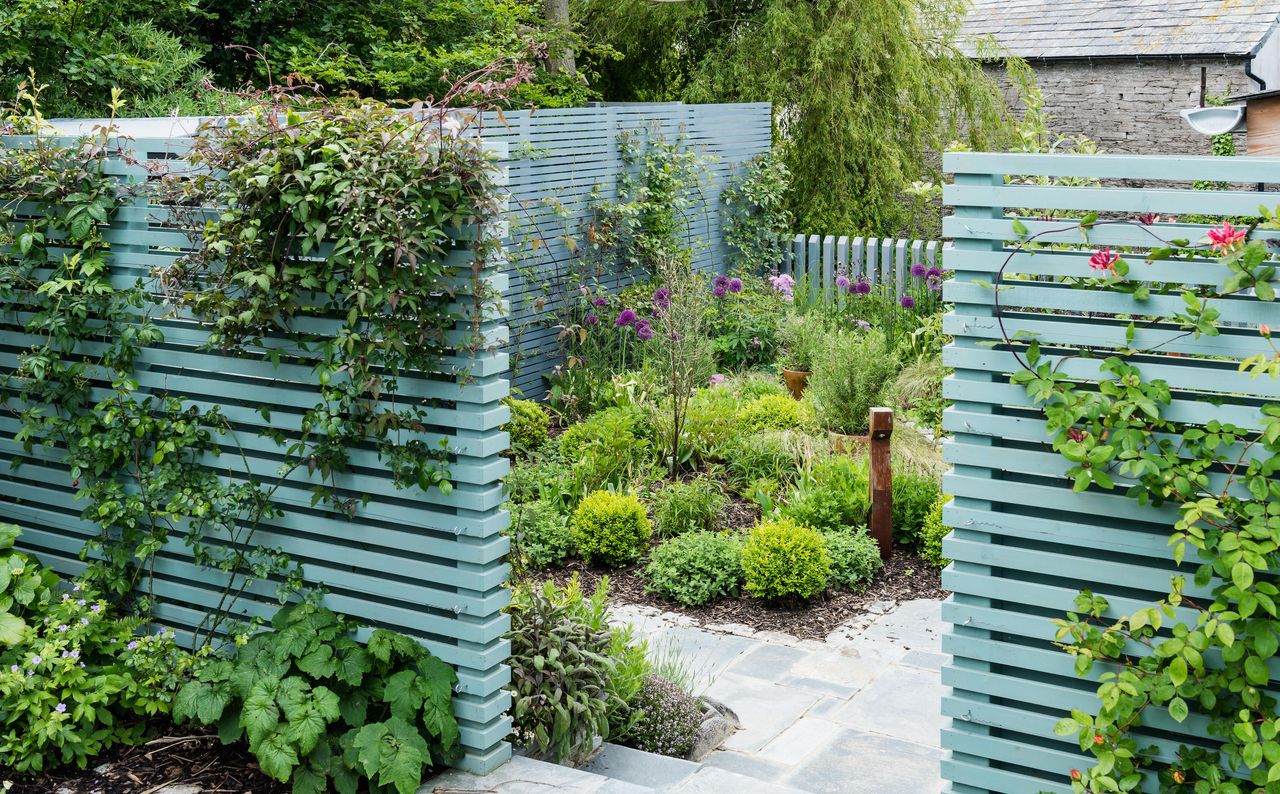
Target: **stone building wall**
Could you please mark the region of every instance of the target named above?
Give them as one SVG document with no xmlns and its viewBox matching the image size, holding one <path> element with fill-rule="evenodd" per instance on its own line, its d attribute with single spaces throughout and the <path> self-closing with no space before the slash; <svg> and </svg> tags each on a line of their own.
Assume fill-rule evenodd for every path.
<svg viewBox="0 0 1280 794">
<path fill-rule="evenodd" d="M 1045 112 L 1052 117 L 1049 126 L 1056 133 L 1071 135 L 1083 133 L 1095 141 L 1104 152 L 1136 154 L 1210 154 L 1210 140 L 1192 130 L 1179 115 L 1179 110 L 1198 106 L 1201 67 L 1207 67 L 1208 95 L 1240 94 L 1259 90 L 1245 74 L 1242 59 L 1134 59 L 1032 62 L 1045 100 Z M 1021 107 L 1001 67 L 987 67 L 1006 89 L 1006 99 L 1015 107 Z M 1237 148 L 1244 153 L 1244 135 L 1237 135 Z"/>
</svg>

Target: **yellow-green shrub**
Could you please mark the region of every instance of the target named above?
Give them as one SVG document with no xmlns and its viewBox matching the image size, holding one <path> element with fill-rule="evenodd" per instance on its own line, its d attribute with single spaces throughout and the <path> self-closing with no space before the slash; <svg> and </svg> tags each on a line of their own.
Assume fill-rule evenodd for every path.
<svg viewBox="0 0 1280 794">
<path fill-rule="evenodd" d="M 951 528 L 943 524 L 943 508 L 950 497 L 942 494 L 935 502 L 931 510 L 924 521 L 919 534 L 919 552 L 924 559 L 940 569 L 949 565 L 951 561 L 943 556 L 942 548 L 943 540 L 951 533 Z"/>
<path fill-rule="evenodd" d="M 547 440 L 550 423 L 549 416 L 543 407 L 532 401 L 509 398 L 504 401 L 510 411 L 511 418 L 503 427 L 509 434 L 512 449 L 518 453 L 526 453 L 536 450 Z"/>
<path fill-rule="evenodd" d="M 802 405 L 789 394 L 770 394 L 753 399 L 737 411 L 738 433 L 749 434 L 766 430 L 785 430 L 800 427 L 802 423 Z"/>
<path fill-rule="evenodd" d="M 617 567 L 633 562 L 641 557 L 652 532 L 651 524 L 639 499 L 633 494 L 617 494 L 606 491 L 595 491 L 582 500 L 573 514 L 571 525 L 574 543 L 580 555 L 590 563 L 598 562 L 610 567 Z"/>
<path fill-rule="evenodd" d="M 751 531 L 742 553 L 742 563 L 747 591 L 756 597 L 771 601 L 785 601 L 808 600 L 824 590 L 830 576 L 831 562 L 822 535 L 815 530 L 783 517 L 775 521 L 762 522 Z"/>
</svg>

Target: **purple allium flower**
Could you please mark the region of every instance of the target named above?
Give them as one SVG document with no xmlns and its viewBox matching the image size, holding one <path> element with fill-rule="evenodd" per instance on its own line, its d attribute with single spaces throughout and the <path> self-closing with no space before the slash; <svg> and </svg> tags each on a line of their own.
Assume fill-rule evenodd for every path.
<svg viewBox="0 0 1280 794">
<path fill-rule="evenodd" d="M 717 373 L 710 376 L 709 382 L 711 386 L 717 386 L 723 384 L 725 380 L 725 375 Z"/>
<path fill-rule="evenodd" d="M 718 287 L 723 287 L 727 288 L 729 284 L 729 277 L 723 274 L 720 274 L 715 277 L 713 284 Z"/>
<path fill-rule="evenodd" d="M 665 287 L 660 287 L 653 292 L 652 301 L 654 307 L 660 310 L 664 310 L 669 307 L 671 294 L 669 288 Z"/>
<path fill-rule="evenodd" d="M 863 295 L 871 294 L 872 288 L 870 282 L 865 279 L 859 279 L 853 286 L 851 291 L 856 294 Z"/>
<path fill-rule="evenodd" d="M 713 289 L 713 295 L 718 298 L 722 298 L 726 296 L 728 290 L 726 285 L 720 284 L 716 284 Z"/>
<path fill-rule="evenodd" d="M 625 327 L 634 324 L 637 320 L 637 314 L 630 308 L 622 310 L 615 322 L 615 327 Z"/>
<path fill-rule="evenodd" d="M 585 325 L 591 327 L 595 326 L 599 323 L 599 319 L 595 314 L 589 315 L 585 318 Z"/>
<path fill-rule="evenodd" d="M 129 642 L 126 646 L 127 650 L 135 650 L 138 646 L 138 642 L 135 640 Z"/>
<path fill-rule="evenodd" d="M 835 280 L 835 284 L 838 289 L 844 291 L 848 291 L 852 283 L 848 277 L 842 273 L 837 275 Z"/>
<path fill-rule="evenodd" d="M 899 302 L 902 307 L 908 309 L 914 308 L 915 304 L 915 300 L 913 296 L 909 295 L 904 295 L 900 298 Z"/>
<path fill-rule="evenodd" d="M 933 277 L 940 278 L 944 275 L 944 271 L 940 268 L 936 267 L 931 267 L 927 270 L 926 275 L 928 277 Z"/>
<path fill-rule="evenodd" d="M 910 274 L 914 277 L 919 278 L 925 277 L 927 270 L 923 264 L 917 263 L 911 266 L 909 270 Z"/>
<path fill-rule="evenodd" d="M 65 713 L 67 710 L 65 703 L 59 702 L 55 707 L 55 711 L 59 713 Z"/>
<path fill-rule="evenodd" d="M 638 338 L 643 341 L 651 339 L 654 335 L 653 329 L 648 321 L 642 319 L 636 322 L 635 327 Z"/>
<path fill-rule="evenodd" d="M 600 307 L 607 305 L 607 299 L 604 297 L 598 297 L 592 301 L 593 305 Z"/>
<path fill-rule="evenodd" d="M 943 288 L 943 282 L 941 278 L 935 277 L 929 277 L 926 282 L 926 285 L 929 290 L 935 292 L 941 292 Z"/>
<path fill-rule="evenodd" d="M 730 280 L 728 286 L 728 290 L 730 293 L 737 294 L 743 290 L 743 281 L 739 278 L 735 277 Z"/>
</svg>

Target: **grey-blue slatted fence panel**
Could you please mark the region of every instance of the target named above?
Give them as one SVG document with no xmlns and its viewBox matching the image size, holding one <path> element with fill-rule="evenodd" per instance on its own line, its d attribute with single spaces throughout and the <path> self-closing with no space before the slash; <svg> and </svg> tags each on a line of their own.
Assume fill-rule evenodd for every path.
<svg viewBox="0 0 1280 794">
<path fill-rule="evenodd" d="M 953 562 L 942 579 L 952 594 L 944 606 L 945 686 L 943 775 L 957 794 L 1069 792 L 1068 770 L 1090 766 L 1093 756 L 1080 754 L 1074 738 L 1053 736 L 1052 725 L 1073 707 L 1096 712 L 1095 683 L 1100 667 L 1087 682 L 1074 676 L 1072 658 L 1054 647 L 1052 619 L 1072 610 L 1075 593 L 1085 587 L 1108 598 L 1117 617 L 1163 598 L 1175 569 L 1167 542 L 1177 510 L 1144 506 L 1118 492 L 1074 492 L 1063 474 L 1070 465 L 1047 444 L 1043 414 L 1009 378 L 1017 368 L 994 316 L 994 293 L 987 285 L 1007 262 L 1002 318 L 1005 333 L 1033 332 L 1045 350 L 1070 352 L 1089 347 L 1097 357 L 1066 360 L 1062 371 L 1085 382 L 1098 380 L 1100 354 L 1126 347 L 1127 317 L 1177 311 L 1178 296 L 1153 295 L 1150 304 L 1138 305 L 1129 294 L 1070 288 L 1062 279 L 1087 275 L 1089 250 L 1046 250 L 1009 259 L 1009 241 L 1017 239 L 1008 207 L 1050 208 L 1080 215 L 1099 208 L 1133 217 L 1140 213 L 1253 214 L 1270 196 L 1240 191 L 1193 191 L 1167 186 L 1189 180 L 1280 183 L 1280 158 L 1093 156 L 963 153 L 946 155 L 943 169 L 956 175 L 943 200 L 955 210 L 944 222 L 944 237 L 954 241 L 945 258 L 954 275 L 943 290 L 954 309 L 944 319 L 944 330 L 955 338 L 942 357 L 955 372 L 944 381 L 944 394 L 954 402 L 943 417 L 951 436 L 943 455 L 953 467 L 944 479 L 944 491 L 954 496 L 943 512 L 951 532 L 943 551 Z M 1136 361 L 1145 378 L 1169 381 L 1175 398 L 1167 413 L 1179 421 L 1203 424 L 1215 419 L 1257 428 L 1259 402 L 1280 400 L 1280 385 L 1266 377 L 1251 379 L 1219 356 L 1241 357 L 1262 351 L 1256 325 L 1280 323 L 1280 305 L 1237 296 L 1218 301 L 1224 320 L 1221 336 L 1194 338 L 1166 325 L 1140 329 L 1133 345 L 1160 349 Z M 1085 239 L 1070 221 L 1023 218 L 1031 234 L 1054 232 L 1042 241 L 1092 246 L 1152 246 L 1151 232 L 1168 239 L 1202 239 L 1206 225 L 1180 223 L 1096 227 Z M 1163 712 L 1145 715 L 1138 745 L 1155 744 L 1159 758 L 1172 759 L 1179 743 L 1196 745 L 1206 736 L 1206 719 L 1194 709 L 1184 724 L 1175 723 Z M 1220 284 L 1222 267 L 1209 258 L 1141 264 L 1136 253 L 1134 268 L 1154 281 L 1188 284 Z M 1080 177 L 1141 182 L 1135 187 L 1080 188 L 1005 183 L 1008 175 Z M 1189 597 L 1204 596 L 1209 590 L 1189 585 Z M 1276 239 L 1277 231 L 1257 231 L 1254 237 Z M 1142 791 L 1158 790 L 1149 778 Z"/>
<path fill-rule="evenodd" d="M 709 168 L 709 179 L 689 214 L 689 241 L 695 251 L 695 267 L 723 272 L 731 265 L 720 229 L 720 193 L 738 166 L 770 150 L 771 114 L 769 103 L 686 105 L 679 103 L 619 103 L 587 108 L 554 109 L 485 114 L 484 139 L 511 143 L 509 166 L 511 191 L 510 292 L 512 342 L 508 349 L 515 362 L 513 386 L 529 398 L 545 394 L 544 376 L 561 362 L 554 322 L 548 320 L 570 286 L 565 275 L 582 253 L 574 247 L 581 239 L 582 225 L 590 216 L 594 190 L 607 200 L 617 200 L 617 174 L 622 165 L 618 151 L 618 135 L 626 130 L 641 134 L 654 129 L 670 141 L 683 134 L 690 146 L 717 159 Z M 631 282 L 626 276 L 612 275 L 603 282 L 615 290 Z"/>
<path fill-rule="evenodd" d="M 941 244 L 937 241 L 797 234 L 783 240 L 780 245 L 783 256 L 779 264 L 780 271 L 789 274 L 799 282 L 807 283 L 811 300 L 822 298 L 830 301 L 835 295 L 835 277 L 842 273 L 854 280 L 864 278 L 873 284 L 891 284 L 896 298 L 906 293 L 910 267 L 918 262 L 927 268 L 941 266 Z"/>
<path fill-rule="evenodd" d="M 458 349 L 434 372 L 401 374 L 398 401 L 417 400 L 427 407 L 432 425 L 422 438 L 449 444 L 452 493 L 395 488 L 387 467 L 370 448 L 352 451 L 353 471 L 336 477 L 339 496 L 371 497 L 351 520 L 311 505 L 311 481 L 302 470 L 289 478 L 274 497 L 284 515 L 263 523 L 254 542 L 283 549 L 303 564 L 306 580 L 327 586 L 326 604 L 371 625 L 392 627 L 420 640 L 459 672 L 455 706 L 466 754 L 460 765 L 479 771 L 491 769 L 509 758 L 508 642 L 502 639 L 510 621 L 500 610 L 508 602 L 503 478 L 510 464 L 501 455 L 510 442 L 501 427 L 509 415 L 501 400 L 509 393 L 509 356 L 499 348 L 509 338 L 501 311 L 487 316 L 478 328 L 493 348 L 474 353 Z M 223 457 L 209 462 L 239 481 L 251 474 L 272 483 L 284 451 L 257 432 L 269 428 L 297 438 L 303 412 L 319 400 L 310 366 L 228 356 L 200 348 L 208 334 L 197 323 L 179 317 L 161 320 L 166 345 L 144 350 L 135 375 L 142 393 L 171 392 L 202 408 L 219 407 L 236 427 L 248 462 L 242 466 L 231 441 Z M 98 525 L 83 519 L 70 477 L 56 450 L 25 452 L 16 437 L 21 422 L 7 414 L 0 417 L 0 455 L 23 465 L 0 468 L 0 519 L 22 526 L 21 546 L 67 576 L 85 569 L 78 555 L 85 541 L 98 534 Z M 113 283 L 124 287 L 171 263 L 190 244 L 184 232 L 163 225 L 171 211 L 136 197 L 107 228 Z M 223 580 L 194 563 L 176 535 L 156 557 L 156 618 L 188 637 L 218 600 Z M 180 167 L 190 139 L 156 137 L 155 127 L 196 129 L 190 119 L 120 121 L 121 143 L 141 164 L 112 159 L 105 170 L 126 180 L 146 179 L 148 165 Z M 11 311 L 0 315 L 0 368 L 11 371 L 36 339 L 22 332 L 23 315 Z M 269 618 L 276 608 L 273 582 L 251 586 L 234 613 Z M 464 275 L 455 280 L 462 306 L 469 301 L 473 257 L 464 239 L 449 256 Z M 505 292 L 509 278 L 499 270 L 505 259 L 495 256 L 479 273 L 490 291 Z M 460 322 L 449 337 L 460 343 L 472 332 L 470 322 Z M 299 329 L 325 333 L 325 320 L 299 320 Z M 0 138 L 0 145 L 25 145 L 24 138 Z M 272 406 L 270 420 L 257 413 L 260 403 Z M 99 383 L 94 397 L 105 398 L 109 384 Z M 488 146 L 501 155 L 507 146 L 495 141 Z M 69 122 L 64 132 L 71 134 L 80 122 Z"/>
</svg>

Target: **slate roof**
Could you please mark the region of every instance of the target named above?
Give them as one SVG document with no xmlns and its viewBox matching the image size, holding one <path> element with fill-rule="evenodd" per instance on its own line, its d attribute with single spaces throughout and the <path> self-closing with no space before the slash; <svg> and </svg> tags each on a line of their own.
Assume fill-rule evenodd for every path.
<svg viewBox="0 0 1280 794">
<path fill-rule="evenodd" d="M 1183 55 L 1188 56 L 1249 55 L 1262 44 L 1280 17 L 1280 0 L 973 0 L 973 7 L 962 28 L 961 40 L 973 55 L 972 40 L 990 34 L 1012 53 L 1025 58 L 1082 58 Z"/>
</svg>

